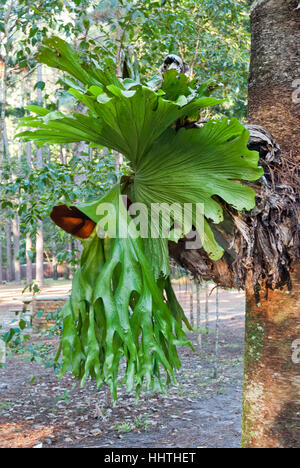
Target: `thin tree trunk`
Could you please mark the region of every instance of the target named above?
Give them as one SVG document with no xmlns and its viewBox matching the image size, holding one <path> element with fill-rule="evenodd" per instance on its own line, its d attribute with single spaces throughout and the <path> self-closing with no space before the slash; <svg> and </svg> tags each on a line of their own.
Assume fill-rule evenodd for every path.
<svg viewBox="0 0 300 468">
<path fill-rule="evenodd" d="M 206 339 L 208 342 L 209 332 L 209 298 L 208 287 L 208 283 L 206 283 L 205 286 L 205 323 L 206 335 Z"/>
<path fill-rule="evenodd" d="M 200 350 L 201 352 L 202 344 L 202 340 L 201 321 L 201 286 L 199 281 L 197 279 L 196 281 L 197 301 L 197 342 Z"/>
<path fill-rule="evenodd" d="M 43 222 L 40 220 L 38 223 L 36 235 L 36 281 L 40 287 L 44 282 L 44 270 L 43 266 L 44 262 L 44 250 L 43 227 Z M 42 148 L 38 148 L 36 156 L 36 165 L 37 169 L 43 169 L 43 157 Z M 38 82 L 42 82 L 43 77 L 42 76 L 42 65 L 38 63 L 37 68 L 37 78 Z M 42 103 L 42 92 L 40 88 L 38 88 L 37 92 L 38 103 L 41 107 Z"/>
<path fill-rule="evenodd" d="M 6 44 L 3 48 L 5 52 L 3 63 L 2 72 L 0 78 L 0 102 L 1 106 L 0 115 L 0 184 L 2 179 L 4 156 L 5 140 L 4 136 L 5 130 L 5 121 L 7 101 L 7 89 L 8 67 L 9 56 L 12 45 L 12 41 L 7 40 L 10 35 L 11 30 L 10 27 L 10 19 L 13 6 L 13 0 L 6 4 L 6 7 L 4 11 L 4 15 L 3 22 L 4 32 L 0 39 L 1 41 L 6 39 Z M 6 237 L 7 263 L 7 281 L 12 281 L 11 243 L 11 236 L 10 223 L 8 220 L 5 225 Z M 2 265 L 2 239 L 0 239 L 1 246 L 0 247 L 0 254 L 1 258 L 0 265 L 1 275 L 0 279 L 3 280 Z"/>
<path fill-rule="evenodd" d="M 43 155 L 42 148 L 37 149 L 36 158 L 36 166 L 39 170 L 43 168 Z M 38 83 L 42 82 L 43 80 L 42 64 L 38 64 L 37 67 L 37 79 Z M 42 106 L 43 102 L 42 94 L 42 90 L 38 87 L 37 90 L 37 101 L 39 106 Z"/>
<path fill-rule="evenodd" d="M 26 143 L 26 158 L 27 166 L 28 164 L 29 168 L 31 168 L 32 160 L 31 141 L 30 143 L 30 141 Z"/>
<path fill-rule="evenodd" d="M 194 328 L 195 323 L 194 316 L 194 301 L 193 292 L 194 294 L 193 287 L 193 282 L 191 278 L 190 287 L 190 322 L 192 327 Z"/>
<path fill-rule="evenodd" d="M 6 250 L 7 270 L 7 280 L 8 282 L 12 281 L 13 277 L 12 259 L 11 252 L 11 224 L 9 220 L 7 220 L 6 223 L 5 227 L 6 237 Z"/>
<path fill-rule="evenodd" d="M 246 298 L 245 380 L 244 385 L 242 446 L 246 448 L 300 448 L 300 365 L 293 357 L 293 347 L 300 338 L 300 263 L 291 266 L 292 290 L 288 291 L 286 287 L 275 291 L 266 291 L 263 287 L 258 301 L 253 289 L 250 272 L 247 279 Z M 300 162 L 300 141 L 299 137 L 300 119 L 300 107 L 293 100 L 294 82 L 299 78 L 300 62 L 300 12 L 298 0 L 257 0 L 252 3 L 251 23 L 252 27 L 252 47 L 251 70 L 249 86 L 249 109 L 250 123 L 260 124 L 267 128 L 279 142 L 285 155 Z"/>
<path fill-rule="evenodd" d="M 20 285 L 21 282 L 21 274 L 20 257 L 19 259 L 20 251 L 20 219 L 18 213 L 16 212 L 13 217 L 11 226 L 12 230 L 13 238 L 13 271 L 15 282 Z M 16 179 L 16 174 L 13 173 L 12 163 L 10 155 L 9 143 L 7 133 L 7 128 L 4 122 L 4 139 L 6 151 L 6 155 L 8 163 L 10 169 L 9 173 L 9 177 L 11 182 Z M 17 171 L 19 170 L 19 166 L 17 166 Z M 19 153 L 18 155 L 18 163 L 19 161 Z"/>
<path fill-rule="evenodd" d="M 219 348 L 220 328 L 220 319 L 219 298 L 219 289 L 217 286 L 216 291 L 216 318 L 215 339 L 215 355 L 214 374 L 214 378 L 218 379 L 219 367 Z"/>
<path fill-rule="evenodd" d="M 67 280 L 71 278 L 71 265 L 70 261 L 67 261 L 65 267 L 66 265 L 65 275 L 65 279 L 67 279 Z M 70 259 L 71 259 L 72 251 L 72 241 L 68 241 L 67 244 L 67 250 L 69 258 Z"/>
<path fill-rule="evenodd" d="M 12 219 L 11 229 L 13 236 L 13 260 L 11 268 L 11 280 L 13 277 L 18 285 L 21 281 L 21 269 L 19 256 L 20 252 L 20 222 L 19 218 L 18 213 L 15 213 Z M 15 180 L 16 176 L 13 172 L 9 143 L 7 132 L 6 123 L 4 119 L 3 128 L 3 138 L 5 150 L 6 157 L 9 169 L 9 179 L 11 183 Z M 7 258 L 11 258 L 11 254 L 10 256 Z M 9 246 L 6 247 L 9 248 Z"/>
<path fill-rule="evenodd" d="M 121 28 L 120 19 L 122 16 L 122 6 L 120 0 L 118 0 L 116 14 L 117 18 L 116 35 L 117 53 L 116 54 L 116 73 L 119 78 L 122 78 L 123 73 L 122 70 L 122 45 L 125 31 Z M 115 172 L 118 180 L 120 176 L 120 167 L 123 162 L 123 156 L 119 153 L 115 151 Z"/>
<path fill-rule="evenodd" d="M 4 136 L 5 120 L 7 100 L 7 70 L 9 57 L 10 45 L 4 46 L 5 54 L 3 65 L 1 78 L 0 97 L 1 102 L 0 123 L 0 182 L 2 178 L 3 165 L 4 157 Z M 9 20 L 11 12 L 13 5 L 13 0 L 8 5 L 4 17 L 4 37 L 3 39 L 8 37 L 10 32 L 9 27 Z"/>
<path fill-rule="evenodd" d="M 123 36 L 122 29 L 120 23 L 120 19 L 122 15 L 121 11 L 122 7 L 121 2 L 122 1 L 118 0 L 116 12 L 117 19 L 116 32 L 116 42 L 117 46 L 116 61 L 116 72 L 118 77 L 122 79 L 122 34 Z"/>
<path fill-rule="evenodd" d="M 0 228 L 0 286 L 3 282 L 3 249 L 2 232 L 2 228 Z"/>
<path fill-rule="evenodd" d="M 67 164 L 67 159 L 66 148 L 62 145 L 60 145 L 60 160 L 61 164 Z"/>
<path fill-rule="evenodd" d="M 55 240 L 53 240 L 52 245 L 52 253 L 53 261 L 52 259 L 53 267 L 53 280 L 55 280 L 55 282 L 58 278 L 57 265 L 56 248 L 56 244 Z"/>
<path fill-rule="evenodd" d="M 7 218 L 5 227 L 6 235 L 6 248 L 7 270 L 7 282 L 12 281 L 14 277 L 14 271 L 12 259 L 12 255 L 11 234 L 11 221 Z M 2 123 L 2 128 L 3 148 L 4 148 L 8 166 L 9 168 L 9 179 L 12 183 L 11 163 L 9 149 L 7 133 L 5 118 Z"/>
<path fill-rule="evenodd" d="M 121 166 L 123 163 L 123 156 L 119 153 L 115 151 L 114 150 L 115 160 L 115 172 L 117 179 L 120 179 L 121 175 L 121 169 L 120 171 Z"/>
<path fill-rule="evenodd" d="M 20 108 L 23 109 L 24 109 L 24 104 L 26 91 L 25 90 L 25 81 L 22 77 L 21 80 L 21 89 L 20 104 Z M 23 151 L 23 144 L 22 140 L 19 141 L 18 154 L 18 167 L 21 168 Z"/>
<path fill-rule="evenodd" d="M 43 230 L 43 226 L 42 221 L 38 221 L 38 226 L 36 232 L 36 281 L 39 286 L 42 286 L 44 282 L 44 270 L 43 272 L 44 255 L 43 257 L 44 251 Z"/>
<path fill-rule="evenodd" d="M 19 228 L 20 222 L 19 217 L 16 213 L 12 221 L 13 243 L 14 247 L 13 254 L 13 260 L 14 266 L 15 280 L 17 284 L 21 284 L 21 270 L 19 254 L 20 248 L 20 226 Z"/>
<path fill-rule="evenodd" d="M 83 246 L 81 241 L 77 239 L 76 241 L 75 239 L 75 243 L 76 253 L 77 259 L 80 259 L 83 251 Z"/>
<path fill-rule="evenodd" d="M 26 235 L 26 242 L 25 246 L 26 254 L 26 284 L 29 285 L 31 284 L 33 280 L 32 267 L 32 261 L 29 252 L 31 252 L 32 246 L 32 241 L 30 233 L 28 232 Z"/>
<path fill-rule="evenodd" d="M 87 144 L 83 140 L 76 145 L 75 154 L 76 158 L 77 157 L 82 161 L 88 161 L 89 157 L 89 148 Z M 80 186 L 85 179 L 86 181 L 86 176 L 85 174 L 81 174 L 79 175 L 75 175 L 74 180 L 76 185 Z"/>
</svg>

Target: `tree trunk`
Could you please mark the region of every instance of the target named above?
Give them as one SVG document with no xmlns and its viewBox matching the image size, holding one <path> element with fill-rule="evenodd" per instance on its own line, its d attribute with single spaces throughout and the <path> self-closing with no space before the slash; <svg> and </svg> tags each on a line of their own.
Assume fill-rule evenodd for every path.
<svg viewBox="0 0 300 468">
<path fill-rule="evenodd" d="M 252 287 L 251 274 L 248 275 L 246 289 L 246 304 L 245 375 L 243 405 L 243 423 L 242 446 L 246 448 L 300 448 L 300 372 L 299 359 L 295 357 L 295 349 L 300 338 L 300 263 L 291 266 L 292 291 L 285 288 L 273 291 L 262 288 L 258 298 Z M 252 27 L 252 40 L 251 69 L 249 85 L 249 113 L 250 123 L 260 124 L 267 128 L 279 142 L 285 155 L 300 162 L 300 141 L 299 137 L 300 119 L 300 106 L 294 101 L 295 81 L 299 79 L 300 61 L 300 11 L 297 7 L 299 0 L 257 0 L 252 3 L 251 23 Z"/>
<path fill-rule="evenodd" d="M 39 220 L 36 235 L 36 281 L 40 287 L 42 286 L 44 281 L 44 272 L 43 268 L 44 258 L 44 250 L 43 227 L 43 222 Z M 43 169 L 43 157 L 42 148 L 38 148 L 36 156 L 36 165 L 37 169 Z M 42 65 L 38 63 L 37 68 L 37 78 L 38 82 L 42 82 L 43 77 L 42 76 Z M 42 106 L 42 91 L 38 86 L 37 91 L 38 105 Z"/>
<path fill-rule="evenodd" d="M 65 274 L 64 276 L 66 280 L 70 280 L 72 271 L 71 266 L 72 248 L 72 242 L 70 239 L 67 243 L 66 247 L 67 249 L 69 259 L 70 260 L 66 262 L 65 267 Z"/>
<path fill-rule="evenodd" d="M 32 248 L 32 242 L 31 233 L 30 231 L 26 233 L 25 249 L 26 263 L 26 284 L 29 285 L 33 282 L 32 262 L 31 252 Z M 31 141 L 26 142 L 26 161 L 29 171 L 32 167 L 32 150 Z M 27 101 L 27 105 L 31 105 L 31 76 L 29 75 L 27 79 L 26 87 Z M 30 204 L 31 203 L 27 202 L 27 209 L 30 210 Z"/>
<path fill-rule="evenodd" d="M 74 153 L 76 157 L 82 161 L 87 161 L 88 163 L 89 157 L 89 148 L 87 144 L 83 141 L 77 143 L 76 146 Z M 76 174 L 74 178 L 75 184 L 79 186 L 86 180 L 86 175 L 84 174 L 79 174 L 81 175 Z"/>
<path fill-rule="evenodd" d="M 3 282 L 3 248 L 2 233 L 2 229 L 0 226 L 0 286 Z"/>
<path fill-rule="evenodd" d="M 122 78 L 122 39 L 123 33 L 122 28 L 120 23 L 120 19 L 122 16 L 122 5 L 120 0 L 118 0 L 116 11 L 116 17 L 117 21 L 116 30 L 116 42 L 117 46 L 116 61 L 116 73 L 119 78 Z"/>
<path fill-rule="evenodd" d="M 0 184 L 2 179 L 4 156 L 4 149 L 6 144 L 6 152 L 7 150 L 7 142 L 5 142 L 5 134 L 6 130 L 5 123 L 7 100 L 7 87 L 8 69 L 9 57 L 12 45 L 10 20 L 14 2 L 11 0 L 10 3 L 6 2 L 4 11 L 2 13 L 4 14 L 3 19 L 3 23 L 4 31 L 0 38 L 4 45 L 3 47 L 4 57 L 2 55 L 3 63 L 3 67 L 0 76 L 0 128 Z M 10 223 L 8 220 L 5 225 L 6 237 L 7 263 L 7 281 L 12 281 L 11 242 L 11 228 Z M 1 246 L 0 247 L 1 253 L 0 251 L 1 259 L 0 264 L 1 276 L 2 278 L 2 240 L 0 239 Z"/>
<path fill-rule="evenodd" d="M 56 251 L 56 244 L 55 240 L 53 240 L 52 245 L 52 255 L 53 257 L 52 261 L 53 267 L 53 280 L 58 280 L 57 262 Z"/>
<path fill-rule="evenodd" d="M 36 281 L 40 287 L 41 285 L 42 287 L 44 280 L 44 273 L 43 269 L 44 255 L 44 251 L 43 230 L 43 226 L 42 221 L 38 221 L 38 227 L 36 233 Z"/>
<path fill-rule="evenodd" d="M 2 71 L 0 85 L 0 99 L 1 103 L 0 116 L 0 182 L 2 178 L 2 168 L 4 157 L 4 130 L 6 110 L 7 100 L 7 69 L 9 58 L 9 54 L 10 48 L 8 45 L 4 48 L 5 52 L 4 61 Z M 9 28 L 9 20 L 13 4 L 12 0 L 7 7 L 4 18 L 4 37 L 1 37 L 1 40 L 7 39 L 10 33 Z"/>
<path fill-rule="evenodd" d="M 13 277 L 12 259 L 11 252 L 11 224 L 9 220 L 7 220 L 6 223 L 5 227 L 6 235 L 6 249 L 7 269 L 7 280 L 8 282 L 12 281 Z"/>
<path fill-rule="evenodd" d="M 26 241 L 25 245 L 26 255 L 26 284 L 29 285 L 31 284 L 33 280 L 32 269 L 32 261 L 29 252 L 31 252 L 32 246 L 32 241 L 31 236 L 29 231 L 26 235 Z"/>
<path fill-rule="evenodd" d="M 75 241 L 76 255 L 78 260 L 80 260 L 81 257 L 83 252 L 83 246 L 80 240 L 76 239 Z"/>
<path fill-rule="evenodd" d="M 13 253 L 14 251 L 13 258 L 15 276 L 15 280 L 17 284 L 21 284 L 21 269 L 19 256 L 20 246 L 20 226 L 19 228 L 20 222 L 19 217 L 16 213 L 12 221 L 13 242 L 14 248 Z"/>
<path fill-rule="evenodd" d="M 245 356 L 245 373 L 243 411 L 243 429 L 242 446 L 246 448 L 300 448 L 300 369 L 298 355 L 294 354 L 300 340 L 300 316 L 299 311 L 300 289 L 300 266 L 298 263 L 292 275 L 293 290 L 289 291 L 286 287 L 282 290 L 268 291 L 262 289 L 260 301 L 257 305 L 253 292 L 252 283 L 250 276 L 246 290 L 246 304 L 247 310 Z"/>
<path fill-rule="evenodd" d="M 296 88 L 300 89 L 300 50 L 299 46 L 300 40 L 300 12 L 298 0 L 257 0 L 252 2 L 251 24 L 252 36 L 252 43 L 249 88 L 249 119 L 251 123 L 262 125 L 272 133 L 281 146 L 282 150 L 288 155 L 290 154 L 300 162 L 300 140 L 299 136 L 300 120 L 300 104 Z"/>
</svg>

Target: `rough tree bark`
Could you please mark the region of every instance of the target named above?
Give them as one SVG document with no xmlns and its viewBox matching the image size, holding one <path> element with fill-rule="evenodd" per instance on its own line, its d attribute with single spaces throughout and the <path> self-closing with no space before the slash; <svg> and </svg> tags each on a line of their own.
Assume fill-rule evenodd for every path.
<svg viewBox="0 0 300 468">
<path fill-rule="evenodd" d="M 33 280 L 32 267 L 32 261 L 30 255 L 30 253 L 32 249 L 32 241 L 30 233 L 27 233 L 26 235 L 25 248 L 26 254 L 25 252 L 26 258 L 26 284 L 29 285 L 31 284 Z"/>
<path fill-rule="evenodd" d="M 2 238 L 2 229 L 0 229 L 0 285 L 2 284 L 3 280 L 3 255 Z"/>
<path fill-rule="evenodd" d="M 242 446 L 246 448 L 300 448 L 300 365 L 293 357 L 295 342 L 300 339 L 300 263 L 296 262 L 290 266 L 292 290 L 286 286 L 278 290 L 262 289 L 259 293 L 259 303 L 249 272 L 246 283 L 246 301 L 247 307 L 246 320 L 245 375 L 243 409 L 243 427 Z M 265 0 L 253 2 L 251 15 L 252 33 L 252 54 L 249 87 L 249 115 L 250 123 L 260 124 L 269 130 L 278 141 L 285 155 L 300 163 L 300 105 L 294 98 L 295 84 L 300 76 L 300 13 L 298 0 Z"/>
<path fill-rule="evenodd" d="M 43 269 L 44 257 L 44 247 L 43 226 L 43 222 L 39 220 L 36 233 L 36 281 L 40 287 L 42 286 L 44 281 L 44 273 Z M 42 148 L 38 148 L 36 156 L 36 165 L 37 169 L 43 169 L 43 157 Z M 38 82 L 42 82 L 42 65 L 38 63 L 37 68 L 37 78 Z M 38 105 L 42 106 L 42 91 L 38 86 L 37 93 Z"/>
</svg>

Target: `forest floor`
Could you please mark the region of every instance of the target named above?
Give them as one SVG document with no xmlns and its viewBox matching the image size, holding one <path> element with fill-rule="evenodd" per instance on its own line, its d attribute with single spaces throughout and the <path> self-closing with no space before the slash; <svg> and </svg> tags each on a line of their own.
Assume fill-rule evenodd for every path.
<svg viewBox="0 0 300 468">
<path fill-rule="evenodd" d="M 239 448 L 241 432 L 241 410 L 243 367 L 244 318 L 244 294 L 233 291 L 220 291 L 220 332 L 218 374 L 216 378 L 215 330 L 216 326 L 215 291 L 209 298 L 209 335 L 202 335 L 202 349 L 200 354 L 196 332 L 189 335 L 195 347 L 195 352 L 185 348 L 180 350 L 182 367 L 178 374 L 178 385 L 170 387 L 165 394 L 144 392 L 136 405 L 134 395 L 128 395 L 125 390 L 120 389 L 118 403 L 114 408 L 110 406 L 105 390 L 96 393 L 93 383 L 88 383 L 85 388 L 76 387 L 70 374 L 58 381 L 51 368 L 45 369 L 42 364 L 26 362 L 26 355 L 13 355 L 8 357 L 6 367 L 0 370 L 0 448 L 49 447 L 87 447 L 132 448 L 136 447 L 161 448 Z M 0 324 L 7 326 L 12 318 L 16 302 L 11 299 L 20 293 L 21 289 L 0 286 Z M 50 284 L 43 293 L 68 294 L 70 283 L 62 282 L 59 286 Z M 177 294 L 188 315 L 190 308 L 190 294 L 176 285 Z M 56 345 L 56 340 L 32 334 L 30 344 Z M 206 294 L 201 293 L 202 313 Z M 196 308 L 196 299 L 194 294 L 194 308 Z"/>
</svg>

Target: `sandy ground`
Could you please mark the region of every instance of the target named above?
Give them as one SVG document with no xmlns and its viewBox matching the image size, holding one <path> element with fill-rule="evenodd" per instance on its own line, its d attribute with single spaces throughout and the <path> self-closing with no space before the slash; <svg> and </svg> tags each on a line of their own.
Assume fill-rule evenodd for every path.
<svg viewBox="0 0 300 468">
<path fill-rule="evenodd" d="M 178 374 L 178 385 L 170 387 L 166 394 L 143 392 L 138 405 L 133 395 L 128 395 L 122 388 L 116 407 L 112 408 L 108 403 L 105 390 L 97 392 L 91 382 L 83 389 L 75 385 L 71 374 L 58 381 L 51 368 L 46 370 L 41 363 L 26 362 L 26 356 L 9 356 L 6 368 L 0 370 L 0 447 L 116 447 L 167 447 L 194 448 L 198 447 L 235 448 L 240 447 L 241 425 L 241 405 L 243 370 L 244 314 L 244 294 L 233 291 L 220 291 L 220 346 L 217 379 L 214 373 L 216 365 L 215 346 L 216 290 L 209 296 L 209 336 L 203 334 L 201 351 L 197 343 L 196 332 L 189 335 L 197 350 L 180 349 L 182 368 Z M 16 309 L 23 304 L 12 299 L 21 295 L 21 288 L 0 286 L 0 324 L 8 327 Z M 60 282 L 54 285 L 48 285 L 42 290 L 42 295 L 66 295 L 70 289 L 70 282 Z M 190 311 L 190 293 L 176 285 L 176 292 L 188 315 Z M 201 291 L 202 325 L 204 327 L 204 313 L 205 291 Z M 41 338 L 34 334 L 32 343 L 41 343 Z M 196 293 L 192 299 L 196 310 Z M 48 341 L 48 345 L 56 345 L 55 340 Z"/>
</svg>

